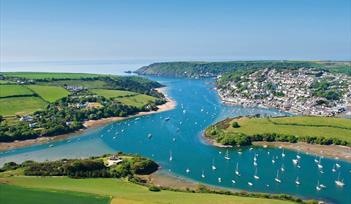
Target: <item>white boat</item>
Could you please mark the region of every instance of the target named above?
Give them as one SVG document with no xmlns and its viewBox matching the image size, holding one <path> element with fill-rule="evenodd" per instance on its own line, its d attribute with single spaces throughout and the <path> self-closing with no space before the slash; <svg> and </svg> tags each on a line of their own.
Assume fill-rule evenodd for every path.
<svg viewBox="0 0 351 204">
<path fill-rule="evenodd" d="M 203 178 L 205 178 L 205 175 L 203 170 L 201 176 Z"/>
<path fill-rule="evenodd" d="M 54 147 L 54 145 L 52 144 L 50 144 L 49 147 Z"/>
<path fill-rule="evenodd" d="M 317 165 L 320 170 L 321 168 L 322 170 L 323 166 L 321 163 L 321 157 L 320 157 L 318 162 Z"/>
<path fill-rule="evenodd" d="M 172 161 L 173 160 L 172 151 L 170 151 L 169 161 Z"/>
<path fill-rule="evenodd" d="M 274 157 L 272 160 L 273 165 L 275 162 Z"/>
<path fill-rule="evenodd" d="M 293 164 L 296 165 L 300 162 L 299 161 L 298 159 L 292 159 Z"/>
<path fill-rule="evenodd" d="M 257 160 L 256 154 L 253 159 L 254 161 L 258 161 Z"/>
<path fill-rule="evenodd" d="M 334 165 L 332 169 L 332 172 L 336 172 L 336 165 Z"/>
<path fill-rule="evenodd" d="M 190 169 L 188 167 L 186 170 L 186 173 L 190 173 Z"/>
<path fill-rule="evenodd" d="M 257 175 L 257 168 L 256 168 L 254 176 L 254 180 L 255 179 L 257 180 L 261 178 Z"/>
<path fill-rule="evenodd" d="M 230 160 L 228 149 L 227 148 L 226 154 L 224 158 L 227 160 Z"/>
<path fill-rule="evenodd" d="M 297 159 L 301 159 L 300 153 L 298 152 L 296 156 Z"/>
<path fill-rule="evenodd" d="M 324 189 L 327 187 L 323 184 L 320 184 L 319 186 Z"/>
<path fill-rule="evenodd" d="M 167 117 L 163 120 L 168 121 L 170 120 L 170 117 Z"/>
<path fill-rule="evenodd" d="M 253 165 L 256 166 L 258 165 L 256 161 L 254 161 Z"/>
<path fill-rule="evenodd" d="M 240 151 L 237 152 L 239 153 L 237 154 L 242 155 L 242 152 Z"/>
<path fill-rule="evenodd" d="M 220 184 L 222 181 L 222 180 L 219 176 L 218 181 Z"/>
<path fill-rule="evenodd" d="M 236 182 L 235 180 L 231 180 L 231 181 L 234 185 Z"/>
<path fill-rule="evenodd" d="M 299 177 L 297 177 L 295 181 L 296 186 L 297 185 L 300 185 L 301 184 L 299 180 Z"/>
<path fill-rule="evenodd" d="M 248 182 L 249 187 L 250 186 L 253 186 L 253 183 L 252 182 Z"/>
<path fill-rule="evenodd" d="M 339 167 L 340 169 L 341 165 L 337 163 L 335 164 L 338 169 Z"/>
<path fill-rule="evenodd" d="M 238 161 L 237 163 L 235 173 L 237 176 L 240 176 L 239 168 Z"/>
<path fill-rule="evenodd" d="M 280 169 L 283 173 L 285 170 L 283 163 Z"/>
<path fill-rule="evenodd" d="M 285 155 L 284 148 L 281 155 L 284 159 Z"/>
<path fill-rule="evenodd" d="M 317 183 L 316 190 L 318 191 L 322 190 L 321 189 L 319 182 L 319 179 L 318 181 L 318 185 Z"/>
<path fill-rule="evenodd" d="M 340 187 L 343 187 L 345 184 L 342 179 L 341 181 L 340 178 L 340 171 L 339 173 L 338 178 L 339 179 L 335 180 L 335 184 Z"/>
<path fill-rule="evenodd" d="M 317 156 L 314 160 L 315 163 L 318 163 L 319 162 L 317 158 Z"/>
<path fill-rule="evenodd" d="M 146 136 L 150 139 L 152 138 L 152 134 L 150 133 Z"/>
<path fill-rule="evenodd" d="M 279 178 L 279 170 L 277 170 L 277 174 L 275 180 L 277 183 L 281 183 L 281 180 Z"/>
<path fill-rule="evenodd" d="M 216 167 L 214 163 L 214 158 L 212 161 L 212 167 L 211 165 L 212 169 L 212 170 L 216 170 Z"/>
</svg>

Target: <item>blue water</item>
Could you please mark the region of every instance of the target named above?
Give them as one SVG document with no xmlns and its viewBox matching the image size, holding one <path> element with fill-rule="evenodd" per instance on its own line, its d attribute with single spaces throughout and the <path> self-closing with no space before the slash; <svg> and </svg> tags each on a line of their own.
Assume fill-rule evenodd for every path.
<svg viewBox="0 0 351 204">
<path fill-rule="evenodd" d="M 324 158 L 322 160 L 324 174 L 320 172 L 314 160 L 316 156 L 300 153 L 301 159 L 300 168 L 295 167 L 291 161 L 299 153 L 285 149 L 285 158 L 281 157 L 282 150 L 277 148 L 255 148 L 251 149 L 245 148 L 240 149 L 236 148 L 229 149 L 230 160 L 225 160 L 224 156 L 226 149 L 214 147 L 205 143 L 201 136 L 204 129 L 211 124 L 227 117 L 243 115 L 264 114 L 276 116 L 285 114 L 276 110 L 227 106 L 222 104 L 213 88 L 212 80 L 200 80 L 157 78 L 153 78 L 168 86 L 168 95 L 177 101 L 177 107 L 170 111 L 142 117 L 138 120 L 132 119 L 125 121 L 112 123 L 102 127 L 86 131 L 82 134 L 64 141 L 54 142 L 54 147 L 49 148 L 49 144 L 39 145 L 9 151 L 0 153 L 0 165 L 5 162 L 12 161 L 20 162 L 28 159 L 42 161 L 63 158 L 77 158 L 119 151 L 138 154 L 149 157 L 158 162 L 162 166 L 162 171 L 207 184 L 250 191 L 277 193 L 285 193 L 305 198 L 319 199 L 335 203 L 351 203 L 351 163 Z M 342 188 L 337 188 L 334 182 L 339 173 L 347 185 Z M 256 181 L 253 177 L 255 170 L 253 163 L 253 157 L 257 153 L 257 172 L 260 179 Z M 285 171 L 280 173 L 281 184 L 274 182 L 277 170 L 281 168 L 283 163 Z M 318 181 L 328 187 L 318 192 L 315 187 Z M 342 166 L 334 174 L 331 169 L 336 162 Z M 237 177 L 234 172 L 238 162 L 241 176 Z M 294 179 L 298 176 L 302 185 L 297 186 Z M 212 160 L 218 170 L 211 170 Z M 270 161 L 277 156 L 275 165 Z M 149 133 L 153 135 L 152 139 L 146 138 Z M 170 152 L 172 152 L 173 160 L 169 161 Z M 170 121 L 164 121 L 165 117 L 170 117 Z M 201 179 L 202 170 L 206 177 Z M 219 177 L 223 179 L 221 183 L 217 182 Z M 253 186 L 249 186 L 247 182 L 252 182 Z M 231 180 L 237 181 L 234 185 Z M 237 151 L 242 151 L 241 156 Z M 190 172 L 186 173 L 187 168 Z"/>
</svg>

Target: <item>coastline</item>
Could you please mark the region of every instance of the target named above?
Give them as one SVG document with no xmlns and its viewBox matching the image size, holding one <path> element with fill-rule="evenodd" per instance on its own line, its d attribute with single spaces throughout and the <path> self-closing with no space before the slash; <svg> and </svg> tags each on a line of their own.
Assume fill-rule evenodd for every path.
<svg viewBox="0 0 351 204">
<path fill-rule="evenodd" d="M 73 132 L 55 136 L 49 137 L 40 137 L 33 139 L 17 141 L 7 143 L 3 142 L 0 143 L 0 151 L 6 151 L 18 148 L 39 144 L 43 144 L 55 141 L 58 141 L 66 139 L 72 136 L 77 135 L 85 131 L 90 128 L 95 128 L 107 124 L 111 122 L 125 120 L 132 118 L 158 113 L 171 110 L 176 107 L 176 101 L 167 96 L 167 88 L 165 87 L 154 89 L 163 94 L 164 94 L 167 102 L 165 104 L 159 105 L 157 111 L 141 112 L 136 114 L 125 117 L 114 117 L 104 118 L 97 120 L 89 120 L 84 122 L 83 125 L 85 128 Z"/>
</svg>

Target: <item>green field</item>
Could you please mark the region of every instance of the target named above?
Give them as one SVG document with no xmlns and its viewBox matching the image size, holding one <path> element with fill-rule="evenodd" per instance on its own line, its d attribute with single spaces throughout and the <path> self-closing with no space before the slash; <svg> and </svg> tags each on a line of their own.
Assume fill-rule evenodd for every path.
<svg viewBox="0 0 351 204">
<path fill-rule="evenodd" d="M 44 82 L 38 82 L 38 84 L 42 85 L 61 86 L 67 85 L 74 86 L 82 86 L 91 89 L 96 88 L 94 89 L 107 88 L 109 87 L 109 85 L 106 81 L 100 80 L 82 80 L 76 79 L 78 80 L 59 80 Z"/>
<path fill-rule="evenodd" d="M 92 92 L 98 95 L 102 96 L 106 98 L 114 98 L 119 97 L 134 96 L 139 94 L 139 93 L 127 91 L 120 90 L 116 90 L 100 89 L 93 89 Z"/>
<path fill-rule="evenodd" d="M 230 125 L 225 129 L 221 129 L 226 133 L 242 133 L 246 135 L 250 135 L 268 133 L 274 133 L 288 135 L 293 135 L 298 137 L 305 136 L 324 137 L 329 138 L 331 137 L 340 139 L 351 143 L 351 120 L 342 118 L 322 117 L 302 116 L 300 117 L 289 117 L 267 118 L 249 118 L 245 117 L 241 118 L 236 118 L 230 121 Z M 233 128 L 231 124 L 235 121 L 239 122 L 240 128 Z"/>
<path fill-rule="evenodd" d="M 71 191 L 95 194 L 102 196 L 113 196 L 112 202 L 113 204 L 122 203 L 142 203 L 146 204 L 157 203 L 193 204 L 194 203 L 211 204 L 215 203 L 248 204 L 253 204 L 257 203 L 264 204 L 286 204 L 294 202 L 259 198 L 254 198 L 234 196 L 203 193 L 192 193 L 178 192 L 163 190 L 159 192 L 151 192 L 146 187 L 134 184 L 127 181 L 116 179 L 72 179 L 64 177 L 10 177 L 6 178 L 0 178 L 0 183 L 7 183 L 19 186 L 49 190 L 58 190 Z"/>
<path fill-rule="evenodd" d="M 31 90 L 24 86 L 20 85 L 0 85 L 0 98 L 6 97 L 17 96 L 28 96 L 33 95 L 33 92 Z"/>
<path fill-rule="evenodd" d="M 1 72 L 0 74 L 6 77 L 15 77 L 29 79 L 73 79 L 90 78 L 94 78 L 102 75 L 97 74 L 81 73 L 57 73 L 39 72 Z"/>
<path fill-rule="evenodd" d="M 25 188 L 11 185 L 0 184 L 0 203 L 5 204 L 17 204 L 21 203 L 32 204 L 48 204 L 46 203 L 55 204 L 69 203 L 82 204 L 106 204 L 110 203 L 110 198 L 106 196 L 98 196 L 90 194 L 84 193 L 74 192 L 47 190 L 41 190 L 29 188 Z"/>
<path fill-rule="evenodd" d="M 122 103 L 130 106 L 134 106 L 140 108 L 147 104 L 151 103 L 149 102 L 154 102 L 157 98 L 150 96 L 142 94 L 137 95 L 128 97 L 117 98 L 113 99 Z"/>
<path fill-rule="evenodd" d="M 31 96 L 29 97 L 21 97 L 1 98 L 0 101 L 0 115 L 6 116 L 18 114 L 19 115 L 23 115 L 27 114 L 32 113 L 38 110 L 42 110 L 46 108 L 47 103 L 40 98 L 38 97 Z"/>
<path fill-rule="evenodd" d="M 70 92 L 65 89 L 61 87 L 56 86 L 52 86 L 34 85 L 28 85 L 27 87 L 37 94 L 46 101 L 50 103 L 55 102 L 55 101 L 64 97 L 68 96 Z"/>
</svg>

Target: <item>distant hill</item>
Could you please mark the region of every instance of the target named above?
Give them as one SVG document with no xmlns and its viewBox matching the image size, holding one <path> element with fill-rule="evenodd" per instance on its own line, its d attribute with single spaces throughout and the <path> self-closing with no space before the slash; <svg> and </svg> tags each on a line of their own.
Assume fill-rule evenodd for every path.
<svg viewBox="0 0 351 204">
<path fill-rule="evenodd" d="M 315 68 L 328 70 L 332 72 L 344 73 L 350 75 L 351 75 L 351 62 L 322 61 L 237 61 L 215 62 L 201 62 L 191 61 L 189 62 L 165 62 L 155 63 L 139 68 L 135 73 L 143 75 L 169 76 L 174 77 L 187 77 L 192 78 L 213 77 L 217 76 L 221 74 L 233 72 L 237 71 L 254 70 L 265 68 L 275 68 L 280 69 L 293 68 Z"/>
</svg>

